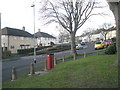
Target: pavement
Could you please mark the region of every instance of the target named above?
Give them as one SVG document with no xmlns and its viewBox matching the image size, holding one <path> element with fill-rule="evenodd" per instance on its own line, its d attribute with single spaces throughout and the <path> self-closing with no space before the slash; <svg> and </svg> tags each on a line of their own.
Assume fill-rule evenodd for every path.
<svg viewBox="0 0 120 90">
<path fill-rule="evenodd" d="M 31 76 L 42 75 L 43 75 L 50 72 L 51 71 L 36 71 L 38 72 L 34 72 L 36 73 L 32 75 L 30 74 L 27 75 Z"/>
</svg>

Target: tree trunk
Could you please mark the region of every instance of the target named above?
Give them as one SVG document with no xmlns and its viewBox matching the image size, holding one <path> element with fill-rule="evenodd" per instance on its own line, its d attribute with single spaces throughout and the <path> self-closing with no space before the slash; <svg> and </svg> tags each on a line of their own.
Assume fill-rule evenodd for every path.
<svg viewBox="0 0 120 90">
<path fill-rule="evenodd" d="M 105 36 L 105 41 L 106 39 L 106 34 Z"/>
<path fill-rule="evenodd" d="M 116 8 L 114 12 L 116 23 L 117 30 L 116 35 L 116 40 L 117 54 L 117 62 L 116 60 L 115 65 L 119 65 L 120 63 L 120 3 L 119 1 L 117 5 L 116 3 Z"/>
<path fill-rule="evenodd" d="M 120 2 L 119 0 L 118 9 L 118 13 L 117 26 L 117 58 L 118 62 L 117 62 L 119 66 L 120 64 Z"/>
<path fill-rule="evenodd" d="M 115 65 L 119 65 L 120 63 L 120 0 L 119 2 L 115 3 L 117 2 L 109 2 L 110 8 L 113 12 L 115 17 L 117 30 L 116 37 L 117 35 L 116 39 L 116 43 L 117 41 L 116 45 L 117 49 L 117 62 L 116 60 Z"/>
<path fill-rule="evenodd" d="M 71 37 L 71 53 L 72 55 L 76 55 L 77 54 L 76 50 L 75 39 L 75 33 L 71 32 L 73 33 L 70 33 Z"/>
</svg>

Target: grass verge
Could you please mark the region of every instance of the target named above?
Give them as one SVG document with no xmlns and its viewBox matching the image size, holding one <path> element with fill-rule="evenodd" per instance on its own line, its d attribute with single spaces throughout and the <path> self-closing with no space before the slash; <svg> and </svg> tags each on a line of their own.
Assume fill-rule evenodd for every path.
<svg viewBox="0 0 120 90">
<path fill-rule="evenodd" d="M 102 49 L 100 50 L 99 50 L 87 53 L 85 54 L 87 55 L 95 53 L 99 53 L 100 54 L 99 52 L 104 51 L 107 49 Z M 65 59 L 73 58 L 75 56 L 71 55 L 69 56 L 64 56 Z M 81 54 L 77 54 L 77 56 L 83 56 L 84 54 L 85 53 Z M 56 60 L 62 60 L 63 58 L 64 57 L 60 58 L 56 58 Z M 103 54 L 105 53 L 100 53 Z"/>
<path fill-rule="evenodd" d="M 118 68 L 119 67 L 111 65 L 115 62 L 116 58 L 116 55 L 93 55 L 95 56 L 90 56 L 86 58 L 79 59 L 58 64 L 57 66 L 56 64 L 54 71 L 47 74 L 42 75 L 38 76 L 29 77 L 25 77 L 21 79 L 19 79 L 13 82 L 9 81 L 7 81 L 3 82 L 3 88 L 118 88 Z"/>
</svg>

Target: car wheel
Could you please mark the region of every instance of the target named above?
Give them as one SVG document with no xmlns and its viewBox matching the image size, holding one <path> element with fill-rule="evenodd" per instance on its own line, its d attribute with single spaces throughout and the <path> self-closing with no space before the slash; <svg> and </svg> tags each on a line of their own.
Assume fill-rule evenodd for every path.
<svg viewBox="0 0 120 90">
<path fill-rule="evenodd" d="M 97 48 L 94 49 L 97 50 Z"/>
</svg>

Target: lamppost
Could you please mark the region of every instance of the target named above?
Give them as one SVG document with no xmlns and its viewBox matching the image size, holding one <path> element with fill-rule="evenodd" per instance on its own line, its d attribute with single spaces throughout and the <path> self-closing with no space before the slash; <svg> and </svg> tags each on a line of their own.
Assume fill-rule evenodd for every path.
<svg viewBox="0 0 120 90">
<path fill-rule="evenodd" d="M 30 7 L 33 7 L 33 11 L 34 23 L 34 63 L 36 63 L 36 48 L 35 35 L 35 4 L 34 4 Z"/>
<path fill-rule="evenodd" d="M 2 52 L 1 39 L 2 34 L 1 25 L 1 12 L 0 15 L 0 52 Z M 2 53 L 0 53 L 0 59 L 2 59 Z"/>
</svg>

